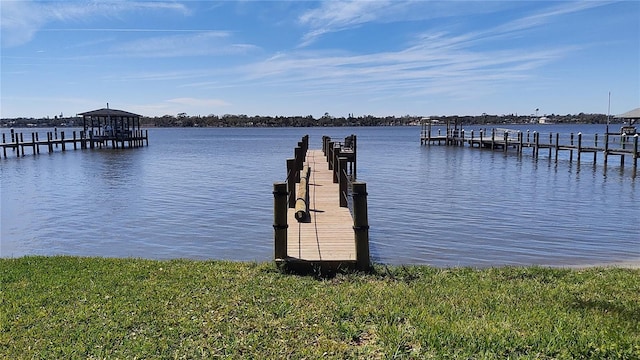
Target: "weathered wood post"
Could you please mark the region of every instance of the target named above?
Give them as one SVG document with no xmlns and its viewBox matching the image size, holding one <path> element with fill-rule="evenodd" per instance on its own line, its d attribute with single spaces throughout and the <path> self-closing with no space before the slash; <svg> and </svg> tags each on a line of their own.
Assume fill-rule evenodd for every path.
<svg viewBox="0 0 640 360">
<path fill-rule="evenodd" d="M 64 131 L 61 131 L 61 145 L 62 151 L 66 151 L 65 135 Z"/>
<path fill-rule="evenodd" d="M 571 133 L 570 134 L 570 154 L 569 161 L 572 162 L 573 160 L 573 156 L 574 140 L 574 136 L 573 132 Z"/>
<path fill-rule="evenodd" d="M 53 134 L 50 132 L 48 132 L 47 135 L 47 142 L 49 153 L 53 152 L 53 144 L 52 142 L 53 138 Z"/>
<path fill-rule="evenodd" d="M 604 143 L 605 141 L 604 156 L 604 164 L 605 170 L 607 165 L 608 159 L 609 137 L 609 132 L 605 133 L 605 138 Z"/>
<path fill-rule="evenodd" d="M 633 155 L 634 169 L 637 168 L 638 158 L 638 142 L 639 134 L 635 134 L 634 137 L 634 146 Z"/>
<path fill-rule="evenodd" d="M 559 133 L 556 133 L 555 142 L 555 160 L 556 164 L 558 162 L 559 146 Z"/>
<path fill-rule="evenodd" d="M 549 160 L 551 160 L 552 154 L 553 137 L 553 133 L 550 132 L 549 137 Z"/>
<path fill-rule="evenodd" d="M 20 157 L 20 145 L 19 147 L 20 140 L 20 136 L 17 134 L 16 133 L 15 140 L 15 147 L 17 155 L 17 157 Z"/>
<path fill-rule="evenodd" d="M 287 230 L 288 226 L 287 221 L 287 183 L 274 183 L 273 187 L 274 203 L 274 220 L 273 224 L 274 232 L 274 249 L 275 247 L 274 255 L 276 260 L 287 258 Z"/>
<path fill-rule="evenodd" d="M 366 270 L 370 268 L 369 241 L 369 230 L 368 219 L 366 183 L 362 182 L 354 182 L 352 185 L 353 207 L 354 224 L 353 228 L 354 232 L 356 251 L 356 265 L 359 270 Z"/>
<path fill-rule="evenodd" d="M 330 141 L 328 145 L 329 145 L 327 157 L 328 166 L 328 170 L 333 170 L 333 165 L 332 161 L 334 156 L 335 148 L 335 143 L 332 141 Z"/>
<path fill-rule="evenodd" d="M 294 173 L 295 171 L 295 159 L 286 159 L 287 167 L 287 178 L 288 200 L 288 208 L 294 208 L 296 199 L 295 194 L 296 194 L 295 187 L 296 182 Z"/>
<path fill-rule="evenodd" d="M 300 172 L 302 169 L 304 165 L 304 160 L 303 149 L 300 147 L 296 147 L 294 150 L 295 165 L 294 176 L 296 182 L 300 182 Z"/>
<path fill-rule="evenodd" d="M 15 131 L 12 127 L 10 130 L 11 138 L 11 142 L 14 143 L 15 141 Z"/>
<path fill-rule="evenodd" d="M 25 146 L 26 142 L 25 144 L 23 133 L 20 133 L 20 141 L 22 145 L 21 146 L 22 156 L 25 156 Z"/>
<path fill-rule="evenodd" d="M 524 136 L 522 132 L 520 130 L 518 133 L 518 143 L 519 143 L 518 148 L 518 152 L 521 156 L 523 149 L 523 136 Z"/>
<path fill-rule="evenodd" d="M 594 148 L 597 148 L 598 144 L 598 135 L 596 132 L 594 140 Z M 596 164 L 597 160 L 597 151 L 593 151 L 594 158 L 593 159 L 594 165 Z"/>
<path fill-rule="evenodd" d="M 77 150 L 76 135 L 76 131 L 73 131 L 73 142 L 74 150 Z"/>
<path fill-rule="evenodd" d="M 352 177 L 354 180 L 357 179 L 357 137 L 354 133 L 352 136 L 353 160 L 352 163 Z"/>
<path fill-rule="evenodd" d="M 534 140 L 534 158 L 538 159 L 539 149 L 539 133 L 536 131 L 535 130 L 533 134 Z"/>
<path fill-rule="evenodd" d="M 37 146 L 36 139 L 36 135 L 35 137 L 36 132 L 32 132 L 32 141 L 33 153 L 34 155 L 37 154 L 36 148 Z"/>
<path fill-rule="evenodd" d="M 621 135 L 620 138 L 621 145 L 621 149 L 624 150 L 625 148 L 626 141 L 626 137 L 625 135 Z M 620 153 L 620 166 L 623 167 L 625 158 L 624 153 Z M 24 154 L 24 150 L 23 148 L 23 152 Z"/>
<path fill-rule="evenodd" d="M 582 145 L 582 135 L 580 131 L 578 134 L 577 157 L 577 161 L 579 165 L 581 159 Z"/>
<path fill-rule="evenodd" d="M 339 201 L 340 207 L 348 207 L 347 195 L 348 187 L 347 185 L 348 183 L 346 171 L 347 171 L 347 164 L 348 158 L 344 157 L 340 157 L 338 160 L 339 178 Z"/>
<path fill-rule="evenodd" d="M 503 152 L 507 153 L 508 143 L 508 131 L 504 131 L 504 137 L 503 135 L 504 141 L 504 143 Z"/>
<path fill-rule="evenodd" d="M 35 132 L 36 140 L 36 142 L 39 144 L 36 146 L 36 150 L 37 154 L 40 154 L 40 148 L 39 137 L 39 133 L 37 132 Z"/>
<path fill-rule="evenodd" d="M 4 158 L 7 158 L 6 151 L 6 138 L 4 132 L 2 135 L 3 150 Z"/>
<path fill-rule="evenodd" d="M 341 156 L 341 152 L 342 148 L 339 147 L 335 149 L 333 159 L 332 158 L 333 166 L 332 164 L 333 172 L 333 183 L 338 183 L 339 181 L 339 165 L 338 160 Z"/>
</svg>

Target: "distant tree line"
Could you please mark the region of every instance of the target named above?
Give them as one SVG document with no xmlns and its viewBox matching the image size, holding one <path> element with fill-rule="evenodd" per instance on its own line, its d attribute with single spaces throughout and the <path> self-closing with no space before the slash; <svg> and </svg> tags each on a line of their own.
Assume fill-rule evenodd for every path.
<svg viewBox="0 0 640 360">
<path fill-rule="evenodd" d="M 394 116 L 378 117 L 370 115 L 362 116 L 333 117 L 326 113 L 321 118 L 315 118 L 311 115 L 303 116 L 254 116 L 226 114 L 225 115 L 189 116 L 185 113 L 174 115 L 166 115 L 159 117 L 141 117 L 141 127 L 333 127 L 356 126 L 396 126 L 419 125 L 425 117 L 407 115 L 399 117 Z M 457 121 L 461 125 L 519 124 L 537 122 L 537 119 L 529 115 L 500 115 L 483 114 L 472 116 L 430 116 L 425 119 L 442 123 Z M 0 119 L 0 127 L 81 127 L 83 122 L 81 117 L 57 117 L 51 118 L 6 118 Z M 554 123 L 606 124 L 608 115 L 602 114 L 596 114 L 578 113 L 580 114 L 555 115 L 557 114 L 546 115 L 547 120 Z M 612 117 L 610 123 L 620 123 L 621 121 Z"/>
</svg>

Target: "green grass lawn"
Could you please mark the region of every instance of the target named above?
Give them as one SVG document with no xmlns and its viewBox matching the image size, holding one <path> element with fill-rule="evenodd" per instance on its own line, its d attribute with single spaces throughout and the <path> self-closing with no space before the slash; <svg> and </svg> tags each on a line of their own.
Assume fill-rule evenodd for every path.
<svg viewBox="0 0 640 360">
<path fill-rule="evenodd" d="M 281 273 L 273 264 L 185 260 L 165 261 L 64 257 L 27 257 L 14 259 L 0 259 L 0 357 L 10 359 L 33 358 L 49 359 L 76 358 L 294 358 L 493 358 L 640 359 L 640 270 L 610 268 L 568 269 L 504 267 L 478 270 L 469 268 L 391 267 L 376 266 L 374 273 L 350 273 L 322 279 Z"/>
</svg>

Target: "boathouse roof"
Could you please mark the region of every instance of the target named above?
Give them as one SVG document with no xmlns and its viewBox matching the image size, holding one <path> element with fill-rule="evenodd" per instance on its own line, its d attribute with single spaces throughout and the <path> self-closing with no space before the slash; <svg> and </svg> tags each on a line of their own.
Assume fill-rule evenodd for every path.
<svg viewBox="0 0 640 360">
<path fill-rule="evenodd" d="M 618 118 L 627 119 L 640 119 L 640 108 L 636 108 L 625 113 L 617 115 L 616 117 Z"/>
<path fill-rule="evenodd" d="M 77 114 L 83 116 L 87 116 L 104 117 L 108 116 L 119 117 L 141 117 L 141 115 L 121 110 L 105 108 L 100 109 Z"/>
</svg>

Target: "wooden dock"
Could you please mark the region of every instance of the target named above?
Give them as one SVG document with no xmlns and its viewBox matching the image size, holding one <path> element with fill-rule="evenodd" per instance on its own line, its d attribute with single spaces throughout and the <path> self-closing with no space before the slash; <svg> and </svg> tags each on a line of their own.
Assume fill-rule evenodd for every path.
<svg viewBox="0 0 640 360">
<path fill-rule="evenodd" d="M 549 159 L 555 158 L 557 162 L 561 151 L 569 151 L 569 162 L 574 160 L 574 152 L 579 163 L 583 154 L 592 154 L 594 163 L 597 161 L 597 155 L 602 154 L 606 166 L 610 156 L 620 156 L 620 165 L 624 166 L 626 157 L 631 157 L 634 169 L 637 169 L 639 155 L 639 134 L 609 133 L 600 136 L 596 134 L 587 139 L 583 134 L 564 134 L 554 133 L 544 134 L 537 132 L 524 132 L 516 130 L 494 128 L 489 131 L 485 130 L 467 132 L 456 124 L 452 128 L 448 123 L 445 133 L 432 133 L 431 124 L 423 123 L 420 137 L 421 145 L 443 144 L 451 146 L 461 146 L 468 145 L 472 147 L 501 150 L 506 153 L 510 148 L 514 149 L 518 154 L 522 154 L 524 149 L 530 149 L 534 158 L 538 158 L 541 150 L 548 151 Z"/>
<path fill-rule="evenodd" d="M 327 136 L 323 140 L 323 150 L 307 150 L 308 137 L 304 138 L 294 152 L 298 158 L 288 160 L 287 183 L 274 183 L 274 219 L 275 259 L 278 264 L 297 269 L 331 271 L 339 269 L 354 268 L 365 270 L 369 268 L 368 225 L 366 205 L 366 184 L 355 181 L 355 135 L 348 149 L 344 143 L 333 142 Z"/>
<path fill-rule="evenodd" d="M 80 113 L 83 119 L 82 130 L 78 131 L 72 131 L 72 137 L 66 136 L 64 131 L 58 132 L 57 128 L 48 132 L 40 139 L 38 132 L 31 132 L 31 138 L 25 140 L 24 133 L 17 133 L 14 129 L 10 129 L 10 139 L 7 139 L 7 134 L 3 133 L 1 146 L 4 158 L 7 158 L 7 149 L 13 151 L 17 157 L 24 156 L 26 150 L 31 149 L 33 155 L 40 154 L 40 148 L 44 146 L 50 154 L 59 148 L 65 152 L 69 146 L 75 149 L 113 148 L 111 149 L 130 147 L 128 148 L 140 147 L 148 143 L 148 131 L 140 129 L 140 115 L 117 109 L 110 109 L 108 103 L 106 108 Z"/>
<path fill-rule="evenodd" d="M 2 149 L 2 157 L 7 158 L 7 150 L 12 151 L 16 157 L 25 156 L 28 152 L 34 155 L 40 154 L 42 146 L 45 150 L 44 151 L 51 153 L 57 150 L 62 151 L 73 149 L 115 148 L 136 147 L 140 147 L 148 144 L 148 130 L 136 130 L 125 134 L 103 135 L 105 134 L 95 135 L 90 131 L 73 131 L 70 137 L 65 134 L 65 131 L 60 131 L 56 130 L 47 132 L 42 136 L 37 132 L 31 132 L 29 136 L 25 137 L 23 132 L 17 132 L 11 129 L 10 134 L 2 133 L 2 141 L 0 145 Z"/>
</svg>

